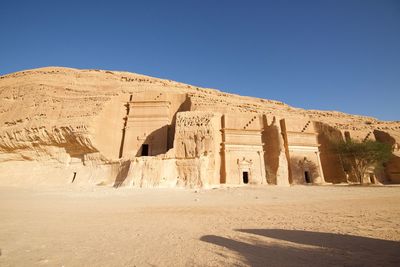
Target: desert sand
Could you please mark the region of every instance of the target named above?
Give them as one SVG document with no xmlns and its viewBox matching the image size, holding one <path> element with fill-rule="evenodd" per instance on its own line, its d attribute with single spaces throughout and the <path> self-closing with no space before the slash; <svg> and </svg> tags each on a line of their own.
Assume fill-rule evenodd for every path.
<svg viewBox="0 0 400 267">
<path fill-rule="evenodd" d="M 400 266 L 400 186 L 293 186 L 289 187 L 267 186 L 225 187 L 206 190 L 199 189 L 157 188 L 147 189 L 99 187 L 81 187 L 72 184 L 68 187 L 0 187 L 0 266 L 323 266 Z"/>
<path fill-rule="evenodd" d="M 234 95 L 217 90 L 125 72 L 48 67 L 0 76 L 0 266 L 348 266 L 400 266 L 400 187 L 388 184 L 400 183 L 400 122 L 384 122 L 373 118 L 332 111 L 306 110 L 290 106 L 278 101 Z M 360 141 L 377 140 L 391 145 L 393 158 L 383 170 L 373 170 L 366 175 L 368 186 L 352 186 L 336 154 L 330 145 L 335 141 L 350 137 Z"/>
</svg>

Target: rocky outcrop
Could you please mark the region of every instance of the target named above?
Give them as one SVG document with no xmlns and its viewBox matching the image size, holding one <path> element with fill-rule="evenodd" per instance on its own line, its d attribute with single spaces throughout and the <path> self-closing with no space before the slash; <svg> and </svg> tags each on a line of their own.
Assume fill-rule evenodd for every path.
<svg viewBox="0 0 400 267">
<path fill-rule="evenodd" d="M 375 138 L 391 144 L 397 154 L 400 141 L 400 123 L 379 121 L 373 118 L 326 111 L 307 110 L 291 107 L 278 101 L 239 96 L 222 92 L 214 89 L 201 88 L 173 81 L 124 72 L 96 70 L 83 70 L 55 67 L 49 67 L 24 71 L 0 76 L 0 184 L 55 183 L 67 183 L 98 184 L 146 186 L 205 186 L 221 182 L 216 179 L 223 167 L 219 156 L 221 140 L 215 137 L 221 126 L 221 114 L 235 114 L 265 116 L 270 121 L 274 118 L 290 118 L 294 120 L 320 123 L 316 129 L 319 133 L 320 146 L 329 150 L 328 141 L 333 132 L 340 135 L 347 131 L 353 138 L 364 139 Z M 128 103 L 134 95 L 154 95 L 154 101 L 161 100 L 159 92 L 170 96 L 170 109 L 174 112 L 166 116 L 170 121 L 165 130 L 168 137 L 167 153 L 155 157 L 141 158 L 121 157 L 129 107 Z M 269 182 L 285 184 L 288 171 L 283 144 L 280 135 L 279 122 L 274 122 L 267 122 L 269 132 L 263 135 L 265 148 L 273 154 L 264 155 L 263 159 L 266 163 L 266 173 L 270 172 Z M 333 160 L 331 155 L 321 152 L 321 162 Z M 398 169 L 398 161 L 394 160 L 390 165 L 391 172 L 396 173 Z M 268 138 L 276 139 L 278 143 L 268 145 Z M 339 174 L 332 168 L 331 178 Z"/>
</svg>

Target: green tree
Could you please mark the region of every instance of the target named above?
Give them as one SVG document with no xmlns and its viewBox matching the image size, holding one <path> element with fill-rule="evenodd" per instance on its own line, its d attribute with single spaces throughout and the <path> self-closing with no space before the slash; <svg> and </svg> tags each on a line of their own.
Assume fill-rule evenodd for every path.
<svg viewBox="0 0 400 267">
<path fill-rule="evenodd" d="M 337 153 L 338 153 L 342 160 L 343 166 L 346 172 L 351 171 L 355 176 L 360 184 L 363 184 L 363 179 L 368 169 L 373 168 L 377 168 L 382 167 L 384 163 L 388 161 L 392 155 L 392 150 L 390 145 L 383 143 L 377 141 L 367 140 L 363 142 L 351 139 L 345 142 L 339 142 L 336 146 Z"/>
</svg>

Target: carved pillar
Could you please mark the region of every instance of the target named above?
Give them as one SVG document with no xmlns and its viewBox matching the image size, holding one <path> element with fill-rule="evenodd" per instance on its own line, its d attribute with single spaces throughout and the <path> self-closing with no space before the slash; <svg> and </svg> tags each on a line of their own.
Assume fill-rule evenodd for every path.
<svg viewBox="0 0 400 267">
<path fill-rule="evenodd" d="M 260 179 L 261 179 L 260 183 L 263 184 L 264 184 L 264 177 L 265 179 L 265 183 L 267 183 L 265 172 L 265 167 L 263 161 L 264 163 L 263 155 L 262 157 L 263 153 L 262 151 L 257 151 L 257 152 L 259 156 L 260 164 L 259 162 L 260 166 L 260 175 L 261 175 Z M 264 165 L 264 169 L 263 167 Z"/>
<path fill-rule="evenodd" d="M 225 173 L 226 177 L 225 178 L 225 182 L 226 184 L 230 184 L 231 182 L 232 176 L 230 168 L 230 151 L 225 148 Z"/>
<path fill-rule="evenodd" d="M 320 174 L 320 179 L 321 181 L 319 182 L 324 183 L 325 183 L 325 181 L 322 167 L 320 157 L 320 153 L 318 150 L 316 153 L 315 151 L 317 158 L 318 166 Z"/>
</svg>

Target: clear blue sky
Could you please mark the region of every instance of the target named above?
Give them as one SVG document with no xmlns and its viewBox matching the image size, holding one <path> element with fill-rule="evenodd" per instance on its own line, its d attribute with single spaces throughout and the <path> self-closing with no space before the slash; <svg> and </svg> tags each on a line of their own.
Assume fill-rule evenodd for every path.
<svg viewBox="0 0 400 267">
<path fill-rule="evenodd" d="M 387 120 L 400 120 L 400 0 L 334 0 L 253 1 L 218 0 L 146 1 L 71 1 L 29 1 L 7 0 L 0 4 L 0 74 L 46 66 L 58 66 L 122 70 L 170 79 L 239 94 L 279 100 L 294 106 L 310 109 L 337 110 L 350 113 L 368 115 Z"/>
</svg>

